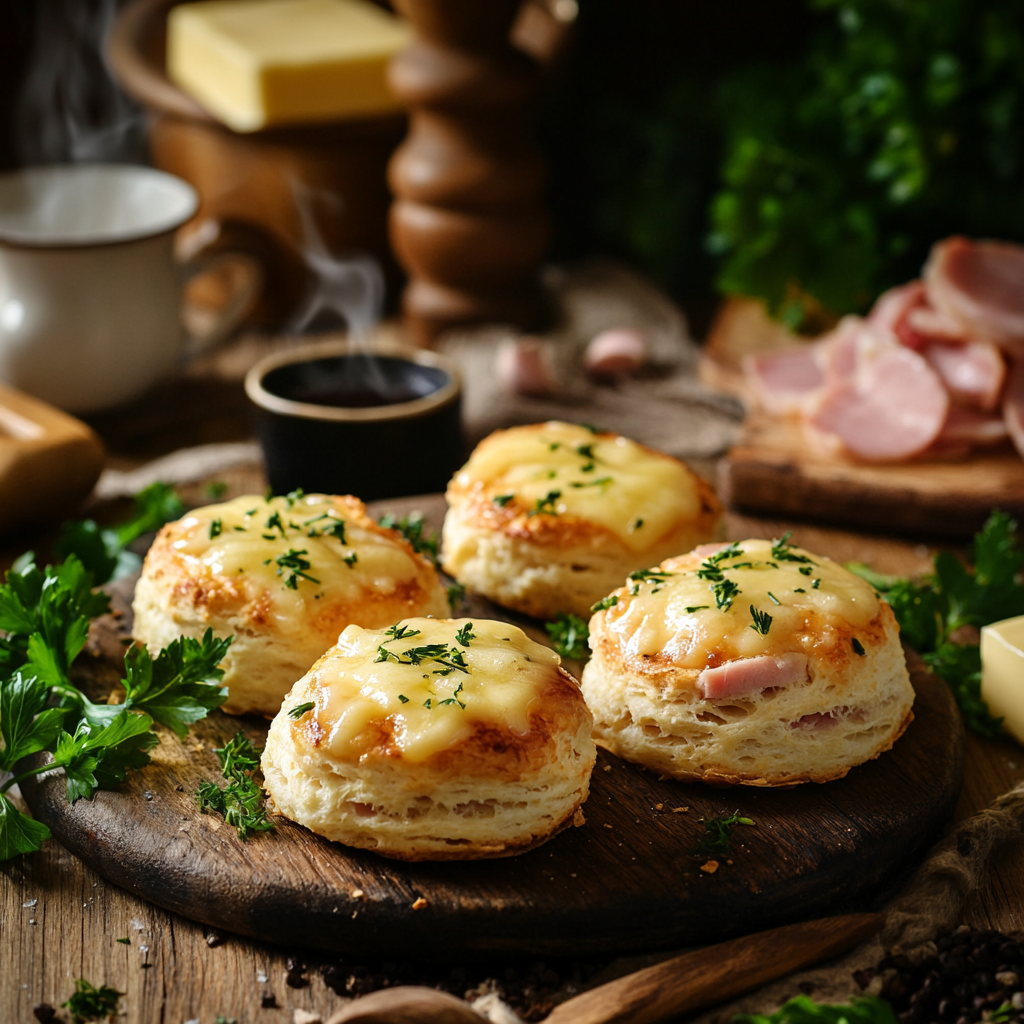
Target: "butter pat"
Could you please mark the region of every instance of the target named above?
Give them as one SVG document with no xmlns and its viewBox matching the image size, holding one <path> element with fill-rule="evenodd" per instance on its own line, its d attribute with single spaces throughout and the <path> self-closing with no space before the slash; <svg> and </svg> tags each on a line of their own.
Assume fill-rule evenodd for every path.
<svg viewBox="0 0 1024 1024">
<path fill-rule="evenodd" d="M 233 130 L 247 132 L 280 125 L 330 121 L 395 113 L 402 107 L 387 85 L 385 71 L 389 59 L 411 42 L 412 32 L 408 24 L 365 0 L 208 0 L 174 7 L 168 14 L 167 69 L 169 77 Z"/>
<path fill-rule="evenodd" d="M 1024 744 L 1024 615 L 1006 620 L 981 628 L 982 694 L 992 716 L 1004 718 L 1005 731 Z"/>
</svg>

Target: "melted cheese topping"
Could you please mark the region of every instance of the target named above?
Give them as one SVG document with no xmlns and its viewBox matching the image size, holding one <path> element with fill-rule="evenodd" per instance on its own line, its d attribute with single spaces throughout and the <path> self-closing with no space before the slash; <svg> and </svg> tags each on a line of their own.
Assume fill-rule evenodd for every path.
<svg viewBox="0 0 1024 1024">
<path fill-rule="evenodd" d="M 270 593 L 272 613 L 282 631 L 300 631 L 310 612 L 323 602 L 356 601 L 368 589 L 390 594 L 400 581 L 415 578 L 424 570 L 405 547 L 387 535 L 366 528 L 346 518 L 326 495 L 308 495 L 298 498 L 246 496 L 193 511 L 178 524 L 183 536 L 173 542 L 173 549 L 193 572 L 241 579 Z"/>
<path fill-rule="evenodd" d="M 372 723 L 389 719 L 396 744 L 408 761 L 419 762 L 470 737 L 480 722 L 523 735 L 528 734 L 530 710 L 561 661 L 557 654 L 529 639 L 518 627 L 495 621 L 409 618 L 389 630 L 368 630 L 351 624 L 343 631 L 336 646 L 310 673 L 310 696 L 316 698 L 315 720 L 325 738 L 321 743 L 338 759 L 357 759 L 366 749 L 365 729 Z"/>
<path fill-rule="evenodd" d="M 832 561 L 791 545 L 774 551 L 772 541 L 750 540 L 733 544 L 728 557 L 698 563 L 691 555 L 682 557 L 695 563 L 692 569 L 675 568 L 676 559 L 665 563 L 668 573 L 630 581 L 629 593 L 606 611 L 605 628 L 616 638 L 625 654 L 635 656 L 664 654 L 681 667 L 702 670 L 713 657 L 719 662 L 798 650 L 810 654 L 818 645 L 829 646 L 836 638 L 829 624 L 844 622 L 854 628 L 867 626 L 879 611 L 879 600 L 870 584 Z M 715 585 L 724 596 L 729 589 L 713 578 L 717 568 L 724 582 L 738 587 L 727 610 L 717 607 Z M 766 632 L 758 632 L 751 609 L 772 616 Z"/>
<path fill-rule="evenodd" d="M 481 443 L 456 478 L 458 485 L 468 488 L 481 483 L 491 499 L 512 495 L 505 503 L 527 513 L 573 515 L 608 528 L 632 550 L 643 550 L 657 541 L 680 520 L 695 519 L 701 511 L 695 478 L 683 464 L 668 456 L 651 451 L 626 438 L 615 435 L 597 435 L 581 426 L 554 421 L 538 426 L 519 427 L 495 433 Z"/>
</svg>

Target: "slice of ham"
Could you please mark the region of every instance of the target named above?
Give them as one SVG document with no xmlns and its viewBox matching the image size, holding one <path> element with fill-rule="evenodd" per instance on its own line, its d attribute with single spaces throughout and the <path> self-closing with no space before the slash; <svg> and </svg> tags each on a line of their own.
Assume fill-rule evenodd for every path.
<svg viewBox="0 0 1024 1024">
<path fill-rule="evenodd" d="M 806 403 L 825 383 L 822 371 L 818 364 L 814 346 L 807 346 L 747 357 L 743 363 L 746 379 L 764 410 L 775 415 L 783 415 L 800 412 Z"/>
<path fill-rule="evenodd" d="M 900 334 L 905 328 L 908 315 L 925 301 L 925 291 L 923 283 L 917 279 L 906 284 L 892 288 L 885 292 L 877 299 L 867 317 L 868 323 L 877 331 L 888 334 L 911 347 L 917 347 L 915 337 L 909 333 L 906 339 Z"/>
<path fill-rule="evenodd" d="M 949 412 L 947 419 L 936 443 L 963 443 L 986 446 L 999 443 L 1007 439 L 1008 435 L 1007 425 L 1001 415 L 953 407 Z"/>
<path fill-rule="evenodd" d="M 805 422 L 811 431 L 850 454 L 869 461 L 896 461 L 911 457 L 923 451 L 937 439 L 946 421 L 949 408 L 949 396 L 937 374 L 923 357 L 907 347 L 894 346 L 876 352 L 859 367 L 854 377 L 829 387 Z"/>
<path fill-rule="evenodd" d="M 928 300 L 939 313 L 964 327 L 965 332 L 976 338 L 989 340 L 1013 353 L 1024 354 L 1024 247 L 1007 243 L 988 241 L 977 242 L 956 236 L 934 245 L 923 273 Z"/>
<path fill-rule="evenodd" d="M 919 347 L 928 341 L 940 341 L 962 343 L 969 341 L 970 336 L 962 324 L 931 306 L 926 300 L 917 306 L 908 310 L 900 325 L 898 333 L 902 341 L 910 347 Z"/>
<path fill-rule="evenodd" d="M 845 316 L 832 331 L 822 337 L 815 345 L 816 356 L 827 383 L 834 383 L 850 379 L 867 352 L 892 343 L 883 334 L 876 332 L 865 319 L 855 316 Z"/>
<path fill-rule="evenodd" d="M 732 661 L 713 668 L 702 670 L 696 684 L 704 700 L 720 700 L 753 696 L 768 688 L 783 687 L 799 683 L 807 680 L 807 657 L 798 653 L 788 653 L 780 656 L 760 656 Z"/>
<path fill-rule="evenodd" d="M 928 344 L 922 351 L 924 357 L 938 374 L 955 404 L 988 411 L 995 409 L 998 405 L 1006 374 L 1005 362 L 999 349 L 989 342 L 971 342 L 967 344 L 933 343 Z"/>
<path fill-rule="evenodd" d="M 1005 425 L 1012 441 L 1018 452 L 1024 457 L 1024 361 L 1018 361 L 1013 364 L 1009 373 L 1003 404 L 1003 412 Z"/>
</svg>

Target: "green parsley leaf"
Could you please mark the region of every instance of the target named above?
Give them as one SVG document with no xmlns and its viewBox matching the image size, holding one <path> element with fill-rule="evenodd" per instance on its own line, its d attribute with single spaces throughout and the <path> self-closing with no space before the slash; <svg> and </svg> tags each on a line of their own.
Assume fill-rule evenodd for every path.
<svg viewBox="0 0 1024 1024">
<path fill-rule="evenodd" d="M 587 622 L 580 617 L 570 613 L 561 613 L 554 622 L 545 623 L 545 629 L 556 651 L 562 656 L 570 659 L 581 660 L 587 656 L 589 651 L 588 646 L 589 630 Z"/>
<path fill-rule="evenodd" d="M 223 532 L 223 521 L 219 518 L 215 518 L 210 522 L 209 529 L 209 539 L 213 540 Z"/>
<path fill-rule="evenodd" d="M 267 817 L 261 788 L 253 776 L 260 766 L 259 751 L 240 731 L 222 748 L 214 749 L 220 762 L 222 774 L 229 784 L 222 788 L 209 780 L 201 784 L 196 794 L 200 809 L 204 813 L 213 812 L 220 813 L 228 824 L 235 827 L 240 839 L 245 840 L 252 834 L 271 830 L 276 826 Z"/>
<path fill-rule="evenodd" d="M 860 641 L 855 636 L 851 640 L 852 647 L 855 653 L 860 656 L 865 656 L 866 653 L 864 648 Z"/>
<path fill-rule="evenodd" d="M 280 576 L 286 572 L 288 573 L 284 581 L 286 588 L 296 590 L 300 578 L 318 584 L 322 581 L 308 574 L 307 570 L 311 568 L 311 564 L 308 559 L 301 557 L 309 553 L 306 549 L 290 549 L 272 560 L 279 566 L 276 575 Z"/>
<path fill-rule="evenodd" d="M 409 703 L 411 699 L 402 694 L 398 694 L 398 700 L 402 703 Z"/>
<path fill-rule="evenodd" d="M 729 842 L 735 826 L 740 824 L 748 826 L 752 826 L 756 823 L 750 818 L 740 816 L 738 809 L 731 816 L 707 818 L 703 820 L 705 832 L 689 851 L 691 856 L 700 858 L 714 855 L 723 856 L 729 853 Z"/>
<path fill-rule="evenodd" d="M 415 552 L 428 558 L 436 567 L 439 563 L 440 536 L 436 533 L 424 533 L 424 518 L 421 512 L 415 511 L 404 517 L 398 518 L 390 514 L 382 515 L 378 521 L 382 527 L 398 531 L 406 540 Z"/>
<path fill-rule="evenodd" d="M 617 595 L 613 594 L 605 597 L 591 606 L 591 612 L 595 613 L 599 611 L 606 610 L 617 605 L 619 600 Z"/>
<path fill-rule="evenodd" d="M 704 610 L 709 608 L 711 606 L 705 605 L 699 605 L 695 606 L 688 606 L 684 609 L 686 613 L 693 613 L 700 610 Z"/>
<path fill-rule="evenodd" d="M 288 717 L 293 720 L 297 720 L 307 713 L 315 708 L 316 704 L 312 701 L 308 701 L 292 707 L 288 712 Z"/>
<path fill-rule="evenodd" d="M 728 611 L 731 607 L 734 600 L 741 592 L 737 584 L 730 580 L 724 579 L 713 584 L 710 589 L 711 589 L 716 602 L 716 606 L 719 610 Z"/>
<path fill-rule="evenodd" d="M 790 543 L 791 531 L 787 531 L 781 539 L 773 541 L 771 552 L 772 559 L 779 561 L 786 561 L 814 565 L 813 561 L 807 556 L 796 554 L 794 552 L 795 545 Z"/>
<path fill-rule="evenodd" d="M 882 999 L 872 996 L 854 997 L 849 1004 L 818 1004 L 804 994 L 788 1000 L 775 1014 L 741 1014 L 734 1017 L 731 1024 L 899 1024 L 891 1006 Z"/>
<path fill-rule="evenodd" d="M 105 985 L 97 989 L 82 977 L 75 981 L 75 992 L 62 1006 L 70 1010 L 74 1024 L 84 1024 L 88 1022 L 106 1020 L 116 1014 L 119 998 L 123 993 Z"/>
<path fill-rule="evenodd" d="M 34 852 L 40 849 L 45 841 L 50 838 L 51 833 L 45 825 L 20 812 L 6 796 L 0 793 L 0 861 L 5 861 L 21 854 Z"/>
<path fill-rule="evenodd" d="M 120 937 L 115 940 L 118 944 L 131 945 L 130 937 Z"/>
<path fill-rule="evenodd" d="M 545 514 L 550 515 L 558 515 L 556 504 L 558 500 L 562 495 L 561 490 L 550 490 L 545 497 L 537 499 L 534 508 L 527 513 L 528 517 Z"/>
<path fill-rule="evenodd" d="M 354 551 L 342 557 L 344 562 L 349 568 L 354 568 L 354 566 L 358 560 L 358 554 Z"/>
<path fill-rule="evenodd" d="M 750 605 L 750 611 L 753 621 L 750 627 L 756 632 L 763 636 L 767 636 L 774 618 L 766 612 L 759 611 L 752 605 Z"/>
<path fill-rule="evenodd" d="M 627 532 L 631 534 L 642 527 L 644 524 L 644 519 L 638 517 L 631 522 L 627 528 Z"/>
<path fill-rule="evenodd" d="M 503 508 L 515 497 L 514 493 L 505 493 L 507 494 L 497 495 L 492 498 L 493 504 Z"/>
<path fill-rule="evenodd" d="M 468 647 L 471 641 L 477 637 L 473 632 L 473 622 L 468 622 L 457 631 L 455 635 L 455 640 L 464 647 Z"/>
</svg>

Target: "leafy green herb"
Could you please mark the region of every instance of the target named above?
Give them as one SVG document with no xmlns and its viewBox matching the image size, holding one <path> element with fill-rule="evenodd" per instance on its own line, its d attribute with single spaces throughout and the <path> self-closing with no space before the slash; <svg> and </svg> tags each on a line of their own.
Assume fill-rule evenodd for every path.
<svg viewBox="0 0 1024 1024">
<path fill-rule="evenodd" d="M 781 603 L 778 599 L 773 593 L 769 591 L 767 595 L 776 606 L 779 606 Z"/>
<path fill-rule="evenodd" d="M 472 640 L 476 638 L 476 634 L 473 633 L 473 622 L 468 622 L 457 631 L 455 635 L 455 640 L 461 645 L 465 647 L 469 646 Z"/>
<path fill-rule="evenodd" d="M 1024 614 L 1024 584 L 1020 579 L 1024 556 L 1017 534 L 1017 523 L 1003 512 L 994 512 L 974 540 L 972 554 L 973 568 L 948 552 L 941 552 L 934 557 L 933 572 L 917 580 L 882 576 L 855 562 L 846 566 L 870 582 L 892 606 L 904 641 L 920 653 L 930 668 L 950 685 L 969 729 L 983 736 L 998 736 L 1002 731 L 1002 720 L 991 716 L 981 696 L 981 666 L 979 645 L 956 643 L 950 638 L 964 626 L 982 627 L 996 621 Z"/>
<path fill-rule="evenodd" d="M 316 704 L 312 701 L 308 701 L 292 707 L 288 712 L 288 716 L 293 720 L 297 720 L 307 713 L 315 708 Z"/>
<path fill-rule="evenodd" d="M 106 1020 L 117 1012 L 119 997 L 125 993 L 104 985 L 97 989 L 82 977 L 75 981 L 75 992 L 62 1006 L 70 1010 L 74 1024 Z"/>
<path fill-rule="evenodd" d="M 558 500 L 562 495 L 561 490 L 550 490 L 545 497 L 536 499 L 535 508 L 527 513 L 528 517 L 544 514 L 553 515 L 558 515 L 556 504 Z"/>
<path fill-rule="evenodd" d="M 459 694 L 463 692 L 464 686 L 461 680 L 453 691 L 451 697 L 438 701 L 438 706 L 444 706 L 454 704 L 458 704 L 464 711 L 467 705 L 459 699 Z"/>
<path fill-rule="evenodd" d="M 793 553 L 795 546 L 788 541 L 791 536 L 791 531 L 787 531 L 781 539 L 773 541 L 771 552 L 772 559 L 779 561 L 786 561 L 811 565 L 815 564 L 809 557 Z"/>
<path fill-rule="evenodd" d="M 581 660 L 587 656 L 589 631 L 587 622 L 580 617 L 570 613 L 561 613 L 555 621 L 546 623 L 545 628 L 556 651 L 562 656 L 570 659 Z"/>
<path fill-rule="evenodd" d="M 403 535 L 416 553 L 424 555 L 436 566 L 439 562 L 440 537 L 437 533 L 425 533 L 423 514 L 417 511 L 401 518 L 397 518 L 390 514 L 382 515 L 378 521 L 381 526 L 388 529 L 394 529 Z"/>
<path fill-rule="evenodd" d="M 354 551 L 353 551 L 343 557 L 344 562 L 349 568 L 353 568 L 358 560 L 358 554 Z"/>
<path fill-rule="evenodd" d="M 410 627 L 401 625 L 396 623 L 391 626 L 385 631 L 385 635 L 396 640 L 420 635 L 421 631 L 413 629 Z"/>
<path fill-rule="evenodd" d="M 224 747 L 215 749 L 227 785 L 223 788 L 211 781 L 204 782 L 197 789 L 197 800 L 202 813 L 219 812 L 228 824 L 236 828 L 239 838 L 246 840 L 250 835 L 270 830 L 276 826 L 267 817 L 261 788 L 254 778 L 254 774 L 259 768 L 259 750 L 239 731 Z"/>
<path fill-rule="evenodd" d="M 775 1014 L 742 1014 L 734 1017 L 731 1024 L 897 1024 L 897 1019 L 891 1006 L 882 999 L 872 996 L 854 997 L 849 1004 L 818 1004 L 804 994 L 788 1000 Z"/>
<path fill-rule="evenodd" d="M 805 576 L 810 576 L 813 571 L 813 567 L 809 565 L 799 568 L 799 573 Z"/>
<path fill-rule="evenodd" d="M 741 592 L 737 584 L 730 580 L 724 579 L 713 584 L 711 588 L 718 610 L 729 611 L 734 600 Z"/>
<path fill-rule="evenodd" d="M 116 939 L 115 941 L 120 944 L 131 945 L 130 938 L 126 936 L 127 937 L 121 937 Z"/>
<path fill-rule="evenodd" d="M 644 519 L 638 517 L 631 522 L 627 528 L 627 533 L 632 533 L 641 528 L 644 524 Z"/>
<path fill-rule="evenodd" d="M 602 599 L 591 606 L 591 612 L 595 613 L 599 611 L 606 610 L 617 605 L 619 600 L 618 595 L 612 594 Z"/>
<path fill-rule="evenodd" d="M 514 493 L 505 493 L 507 494 L 497 495 L 492 498 L 492 502 L 496 505 L 503 508 L 515 497 Z"/>
<path fill-rule="evenodd" d="M 426 660 L 439 664 L 443 667 L 433 671 L 437 675 L 447 675 L 454 671 L 460 671 L 468 674 L 470 670 L 461 651 L 446 644 L 432 644 L 409 648 L 401 652 L 395 652 L 387 649 L 386 645 L 392 641 L 419 634 L 419 630 L 402 633 L 400 629 L 395 636 L 378 646 L 378 652 L 375 663 L 391 660 L 398 664 L 409 665 L 419 665 Z"/>
<path fill-rule="evenodd" d="M 629 591 L 631 595 L 636 596 L 639 592 L 641 584 L 649 582 L 653 584 L 652 593 L 657 593 L 666 580 L 675 574 L 659 570 L 634 570 L 627 578 L 630 582 Z"/>
<path fill-rule="evenodd" d="M 803 594 L 807 591 L 803 588 L 794 588 L 794 593 L 799 593 Z"/>
<path fill-rule="evenodd" d="M 403 704 L 409 702 L 409 698 L 402 694 L 398 694 L 398 700 Z"/>
<path fill-rule="evenodd" d="M 212 540 L 221 534 L 223 530 L 223 523 L 221 518 L 215 518 L 210 522 L 209 529 L 209 539 Z"/>
<path fill-rule="evenodd" d="M 815 578 L 812 582 L 812 589 L 816 590 L 819 589 L 821 581 L 820 578 Z"/>
<path fill-rule="evenodd" d="M 711 606 L 705 605 L 699 605 L 695 606 L 687 606 L 684 610 L 689 614 L 701 610 L 707 609 Z"/>
<path fill-rule="evenodd" d="M 173 488 L 157 481 L 135 495 L 133 512 L 130 518 L 116 527 L 100 528 L 94 520 L 69 521 L 64 524 L 54 548 L 55 553 L 65 558 L 73 554 L 93 576 L 93 583 L 97 585 L 130 575 L 141 567 L 141 559 L 126 548 L 143 534 L 159 530 L 166 522 L 180 518 L 185 509 Z"/>
<path fill-rule="evenodd" d="M 609 476 L 605 476 L 594 480 L 585 482 L 579 481 L 570 482 L 570 487 L 577 489 L 588 487 L 600 487 L 604 492 L 613 482 L 613 478 Z"/>
<path fill-rule="evenodd" d="M 465 599 L 466 589 L 464 585 L 456 581 L 450 584 L 447 588 L 447 597 L 450 610 L 454 612 L 456 609 Z"/>
<path fill-rule="evenodd" d="M 286 587 L 293 590 L 297 589 L 299 578 L 318 584 L 321 581 L 308 574 L 307 570 L 311 568 L 311 563 L 301 556 L 308 554 L 306 549 L 290 549 L 272 560 L 277 563 L 278 567 L 276 575 L 280 576 L 286 572 L 288 573 L 284 581 Z M 264 564 L 269 564 L 271 559 L 267 559 Z"/>
<path fill-rule="evenodd" d="M 852 648 L 857 655 L 861 656 L 865 656 L 865 649 L 859 640 L 855 637 L 851 639 Z"/>
<path fill-rule="evenodd" d="M 767 636 L 774 618 L 766 612 L 759 611 L 751 604 L 750 611 L 753 621 L 750 627 L 756 632 L 763 636 Z"/>
<path fill-rule="evenodd" d="M 329 535 L 339 540 L 342 545 L 346 545 L 346 525 L 344 521 L 340 520 L 336 520 L 329 526 L 323 528 L 319 533 L 323 536 Z"/>
<path fill-rule="evenodd" d="M 705 818 L 703 822 L 705 833 L 694 845 L 690 850 L 690 855 L 694 857 L 703 857 L 716 855 L 723 856 L 729 853 L 729 842 L 734 828 L 738 825 L 754 826 L 755 822 L 749 818 L 740 816 L 738 809 L 731 816 L 723 817 Z"/>
</svg>

